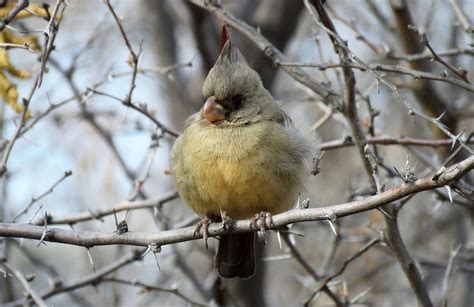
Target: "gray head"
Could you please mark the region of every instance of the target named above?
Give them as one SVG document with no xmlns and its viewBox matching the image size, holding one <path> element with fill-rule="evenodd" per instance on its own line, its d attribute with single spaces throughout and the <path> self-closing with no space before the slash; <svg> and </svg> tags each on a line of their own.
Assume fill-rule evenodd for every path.
<svg viewBox="0 0 474 307">
<path fill-rule="evenodd" d="M 229 38 L 222 49 L 218 59 L 213 67 L 209 72 L 203 86 L 203 96 L 207 100 L 202 110 L 203 119 L 207 119 L 211 123 L 221 127 L 232 126 L 241 126 L 256 122 L 265 118 L 267 113 L 270 114 L 276 105 L 268 91 L 264 88 L 259 75 L 247 63 L 244 57 L 237 47 L 233 46 Z"/>
</svg>

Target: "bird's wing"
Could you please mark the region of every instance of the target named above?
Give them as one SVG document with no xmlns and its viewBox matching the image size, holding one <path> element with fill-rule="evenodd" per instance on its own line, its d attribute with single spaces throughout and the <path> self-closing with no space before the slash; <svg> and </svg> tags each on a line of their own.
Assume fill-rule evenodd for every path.
<svg viewBox="0 0 474 307">
<path fill-rule="evenodd" d="M 294 126 L 292 121 L 291 119 L 283 110 L 279 109 L 275 112 L 275 113 L 273 117 L 272 116 L 272 121 L 274 121 L 280 124 L 284 127 L 292 127 Z"/>
</svg>

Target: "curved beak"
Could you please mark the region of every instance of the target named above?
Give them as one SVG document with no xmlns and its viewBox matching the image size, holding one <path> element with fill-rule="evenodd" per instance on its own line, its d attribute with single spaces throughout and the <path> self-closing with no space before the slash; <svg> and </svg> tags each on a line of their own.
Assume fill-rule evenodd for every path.
<svg viewBox="0 0 474 307">
<path fill-rule="evenodd" d="M 214 96 L 210 96 L 206 101 L 202 109 L 202 116 L 207 120 L 212 123 L 223 120 L 225 119 L 227 114 L 229 110 L 225 109 L 222 105 L 216 102 Z"/>
</svg>

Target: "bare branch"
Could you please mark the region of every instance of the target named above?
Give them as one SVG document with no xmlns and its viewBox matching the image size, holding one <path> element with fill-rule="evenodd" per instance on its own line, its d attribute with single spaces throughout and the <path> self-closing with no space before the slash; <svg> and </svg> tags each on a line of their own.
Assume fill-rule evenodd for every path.
<svg viewBox="0 0 474 307">
<path fill-rule="evenodd" d="M 441 146 L 445 147 L 452 146 L 453 142 L 452 139 L 441 139 L 437 140 L 429 139 L 423 139 L 408 137 L 400 137 L 400 138 L 385 136 L 377 136 L 373 137 L 367 137 L 367 143 L 373 145 L 392 145 L 411 146 L 432 147 L 436 147 Z M 329 150 L 341 148 L 354 146 L 353 138 L 345 138 L 343 139 L 330 141 L 317 144 L 318 150 Z M 474 139 L 466 141 L 466 144 L 474 144 Z"/>
<path fill-rule="evenodd" d="M 47 299 L 62 293 L 68 292 L 87 286 L 93 286 L 99 283 L 101 279 L 108 275 L 133 262 L 142 260 L 142 255 L 143 251 L 135 250 L 116 261 L 98 270 L 94 273 L 78 279 L 69 282 L 61 283 L 57 285 L 53 285 L 51 288 L 40 292 L 39 295 L 42 299 Z M 18 301 L 6 303 L 9 305 L 15 305 L 23 303 Z"/>
<path fill-rule="evenodd" d="M 443 280 L 442 286 L 443 300 L 443 306 L 447 307 L 448 305 L 448 300 L 449 280 L 450 276 L 453 270 L 453 267 L 454 261 L 457 256 L 461 250 L 462 246 L 463 245 L 458 245 L 455 249 L 451 250 L 449 259 L 446 268 L 445 274 Z"/>
<path fill-rule="evenodd" d="M 172 294 L 180 298 L 186 302 L 194 306 L 208 306 L 205 304 L 199 303 L 189 298 L 184 295 L 176 288 L 169 289 L 152 285 L 146 284 L 142 282 L 135 280 L 128 280 L 117 278 L 103 278 L 100 282 L 107 282 L 133 286 L 143 288 L 143 290 L 148 292 L 151 291 L 163 292 Z"/>
<path fill-rule="evenodd" d="M 32 288 L 21 272 L 12 266 L 6 259 L 2 259 L 0 263 L 16 276 L 15 277 L 20 281 L 20 282 L 28 294 L 39 307 L 45 307 L 47 306 L 40 295 L 37 294 Z"/>
<path fill-rule="evenodd" d="M 350 52 L 340 44 L 342 40 L 336 31 L 335 27 L 320 0 L 316 0 L 312 2 L 315 7 L 321 21 L 318 20 L 314 11 L 314 7 L 310 5 L 309 0 L 304 0 L 304 3 L 314 22 L 325 30 L 329 35 L 335 49 L 340 59 L 341 64 L 343 65 L 342 69 L 345 82 L 345 103 L 344 114 L 350 125 L 353 138 L 356 147 L 362 160 L 369 182 L 374 189 L 376 188 L 376 184 L 371 174 L 371 168 L 370 161 L 365 157 L 364 148 L 367 144 L 365 134 L 361 126 L 355 99 L 356 91 L 356 81 L 354 73 L 350 67 L 345 64 L 350 64 Z"/>
<path fill-rule="evenodd" d="M 15 17 L 23 10 L 28 7 L 30 1 L 26 0 L 18 0 L 16 4 L 12 10 L 7 14 L 7 16 L 0 21 L 0 32 L 2 32 Z"/>
<path fill-rule="evenodd" d="M 465 13 L 461 8 L 457 0 L 448 0 L 449 3 L 453 9 L 456 18 L 466 33 L 473 35 L 474 33 L 474 29 L 472 25 L 470 23 L 468 18 Z"/>
<path fill-rule="evenodd" d="M 292 254 L 296 260 L 303 268 L 314 280 L 317 283 L 321 278 L 316 271 L 308 262 L 297 248 L 291 241 L 287 233 L 281 233 L 282 237 L 286 244 L 289 248 Z M 325 292 L 334 302 L 338 306 L 345 306 L 345 303 L 340 299 L 338 295 L 334 293 L 331 289 L 329 289 L 327 285 L 324 285 L 321 290 Z"/>
<path fill-rule="evenodd" d="M 286 66 L 313 67 L 323 71 L 327 69 L 338 68 L 346 66 L 363 71 L 367 71 L 367 66 L 372 70 L 377 71 L 382 71 L 387 72 L 398 73 L 411 76 L 416 80 L 420 79 L 424 79 L 438 81 L 448 83 L 459 87 L 467 90 L 470 92 L 474 92 L 474 87 L 472 84 L 465 82 L 459 80 L 448 76 L 439 75 L 431 73 L 395 65 L 377 64 L 379 63 L 372 64 L 368 63 L 366 66 L 358 64 L 351 63 L 341 64 L 332 63 L 324 64 L 310 63 L 294 62 L 283 62 L 278 65 Z"/>
<path fill-rule="evenodd" d="M 339 269 L 333 274 L 325 278 L 324 279 L 320 284 L 320 285 L 311 295 L 305 302 L 305 306 L 309 306 L 309 305 L 314 298 L 320 291 L 326 287 L 329 282 L 338 276 L 340 276 L 345 270 L 350 263 L 357 259 L 370 249 L 372 247 L 377 244 L 381 242 L 381 240 L 379 237 L 375 237 L 366 244 L 353 255 L 347 259 Z"/>
<path fill-rule="evenodd" d="M 50 43 L 49 45 L 45 46 L 41 56 L 41 68 L 35 79 L 35 80 L 28 96 L 23 99 L 23 111 L 20 118 L 20 122 L 15 132 L 12 137 L 9 141 L 3 154 L 2 159 L 0 162 L 0 177 L 3 177 L 7 170 L 7 163 L 14 145 L 17 139 L 21 136 L 21 132 L 26 123 L 29 105 L 32 99 L 34 94 L 41 83 L 42 76 L 45 69 L 45 65 L 49 58 L 50 54 L 52 50 L 52 42 L 54 42 L 56 35 L 58 31 L 59 23 L 54 26 L 56 27 L 50 27 L 51 22 L 57 15 L 60 10 L 62 14 L 65 8 L 64 0 L 58 0 L 55 9 L 55 14 L 52 16 L 44 33 L 48 36 Z M 18 1 L 21 2 L 26 2 L 28 5 L 28 1 Z M 19 13 L 20 9 L 15 15 Z M 47 32 L 48 29 L 50 33 Z"/>
<path fill-rule="evenodd" d="M 452 184 L 474 168 L 474 155 L 461 162 L 440 170 L 433 176 L 424 177 L 410 184 L 404 184 L 381 193 L 364 199 L 346 203 L 324 207 L 303 209 L 295 209 L 273 216 L 274 225 L 269 229 L 277 230 L 289 224 L 307 221 L 332 220 L 377 208 L 410 195 Z M 203 236 L 195 236 L 195 226 L 186 228 L 164 231 L 158 233 L 128 232 L 120 235 L 112 233 L 106 233 L 86 231 L 73 231 L 56 228 L 48 228 L 49 233 L 45 236 L 44 241 L 56 242 L 88 247 L 99 245 L 107 245 L 120 244 L 142 246 L 148 246 L 151 242 L 159 246 L 198 239 Z M 25 224 L 21 225 L 4 223 L 0 225 L 0 236 L 26 238 L 39 240 L 44 234 L 43 227 Z M 213 237 L 225 234 L 234 234 L 254 231 L 249 220 L 235 221 L 233 228 L 229 230 L 223 229 L 221 224 L 211 224 L 209 228 L 209 236 Z"/>
<path fill-rule="evenodd" d="M 109 209 L 104 210 L 86 211 L 73 216 L 66 217 L 60 218 L 56 218 L 52 216 L 48 216 L 47 219 L 49 225 L 69 224 L 70 225 L 77 223 L 96 219 L 100 219 L 106 216 L 111 215 L 115 212 L 119 212 L 131 210 L 135 210 L 160 206 L 174 199 L 178 198 L 178 193 L 174 191 L 166 193 L 162 196 L 145 200 L 131 201 L 125 201 Z M 34 225 L 43 225 L 45 222 L 44 218 L 40 220 L 35 222 Z"/>
<path fill-rule="evenodd" d="M 13 218 L 12 222 L 14 223 L 20 217 L 24 214 L 26 214 L 31 207 L 37 202 L 49 194 L 51 194 L 54 190 L 56 186 L 57 186 L 68 177 L 72 175 L 72 171 L 66 171 L 61 178 L 54 183 L 49 189 L 37 197 L 33 197 L 28 205 Z"/>
</svg>

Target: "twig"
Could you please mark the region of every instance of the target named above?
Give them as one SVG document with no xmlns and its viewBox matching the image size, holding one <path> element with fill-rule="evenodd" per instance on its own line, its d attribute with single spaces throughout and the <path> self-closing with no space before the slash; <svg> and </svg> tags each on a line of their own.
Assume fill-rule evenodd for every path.
<svg viewBox="0 0 474 307">
<path fill-rule="evenodd" d="M 92 93 L 108 97 L 114 100 L 118 101 L 122 103 L 126 106 L 131 108 L 136 111 L 144 115 L 154 123 L 159 129 L 173 137 L 177 138 L 180 134 L 167 127 L 158 120 L 144 107 L 138 106 L 134 103 L 130 101 L 124 100 L 120 98 L 104 92 L 96 90 L 97 89 L 92 88 L 88 88 L 88 91 Z"/>
<path fill-rule="evenodd" d="M 93 286 L 99 283 L 101 279 L 108 275 L 133 262 L 141 260 L 142 251 L 136 250 L 126 255 L 120 259 L 98 270 L 94 273 L 78 279 L 68 282 L 62 283 L 59 285 L 54 286 L 49 289 L 40 292 L 39 296 L 44 299 L 47 299 L 62 293 L 68 292 L 87 286 L 91 285 Z M 17 305 L 22 302 L 16 301 L 7 303 L 7 305 Z"/>
<path fill-rule="evenodd" d="M 52 216 L 47 216 L 46 220 L 48 221 L 48 224 L 52 225 L 67 224 L 71 225 L 77 223 L 101 218 L 106 216 L 111 215 L 115 212 L 119 212 L 131 210 L 135 210 L 147 208 L 152 208 L 157 206 L 161 206 L 166 203 L 179 197 L 178 192 L 172 191 L 158 197 L 145 200 L 133 201 L 125 201 L 109 209 L 92 211 L 86 211 L 73 216 L 66 217 L 62 218 L 55 218 Z M 45 222 L 45 218 L 35 222 L 34 225 L 43 225 Z"/>
<path fill-rule="evenodd" d="M 390 210 L 389 212 L 392 216 L 392 218 L 385 218 L 386 225 L 385 234 L 385 240 L 395 255 L 411 286 L 415 294 L 420 305 L 428 307 L 433 305 L 430 298 L 425 284 L 421 275 L 421 273 L 415 262 L 410 255 L 402 239 L 398 225 L 397 218 L 397 210 Z"/>
<path fill-rule="evenodd" d="M 82 94 L 73 78 L 74 70 L 64 69 L 59 64 L 55 59 L 51 59 L 51 63 L 66 79 L 70 87 L 73 92 L 78 103 L 80 108 L 82 117 L 89 123 L 96 132 L 103 140 L 112 152 L 121 168 L 129 180 L 133 182 L 136 176 L 135 172 L 130 169 L 125 162 L 114 143 L 111 133 L 104 128 L 101 124 L 99 124 L 95 118 L 95 115 L 87 109 L 85 104 L 83 104 Z M 147 198 L 144 192 L 140 190 L 140 196 L 145 199 Z M 105 80 L 97 83 L 96 86 L 102 85 L 105 81 Z M 74 68 L 74 63 L 70 66 Z"/>
<path fill-rule="evenodd" d="M 315 282 L 318 282 L 321 278 L 316 271 L 308 262 L 301 253 L 291 241 L 287 233 L 281 233 L 282 237 L 285 242 L 290 250 L 291 253 L 297 261 L 309 275 L 313 278 Z M 338 295 L 333 292 L 326 284 L 322 289 L 334 302 L 338 306 L 345 306 L 345 303 L 340 299 Z"/>
<path fill-rule="evenodd" d="M 127 96 L 124 100 L 126 104 L 131 103 L 132 99 L 133 92 L 136 87 L 136 81 L 138 65 L 139 57 L 141 53 L 142 49 L 141 43 L 138 54 L 133 49 L 126 33 L 124 29 L 120 18 L 118 17 L 109 0 L 106 0 L 105 3 L 112 14 L 119 30 L 126 45 L 129 51 L 129 55 L 130 57 L 128 62 L 132 69 L 132 76 L 130 84 L 130 88 L 128 92 Z"/>
<path fill-rule="evenodd" d="M 51 194 L 54 190 L 56 186 L 57 186 L 68 177 L 72 175 L 72 171 L 66 171 L 61 178 L 54 183 L 49 189 L 37 197 L 32 197 L 31 201 L 27 204 L 27 206 L 14 217 L 12 221 L 14 223 L 20 217 L 24 214 L 26 214 L 31 207 L 37 202 L 49 194 Z"/>
<path fill-rule="evenodd" d="M 410 28 L 416 35 L 420 37 L 421 41 L 428 49 L 431 53 L 433 57 L 433 60 L 438 62 L 453 72 L 464 81 L 467 83 L 471 83 L 470 82 L 467 77 L 467 71 L 463 69 L 459 69 L 450 64 L 445 61 L 439 56 L 438 55 L 431 45 L 429 41 L 426 33 L 421 33 L 417 28 L 413 26 L 409 26 L 409 30 Z"/>
<path fill-rule="evenodd" d="M 305 302 L 304 306 L 309 306 L 315 296 L 332 280 L 343 273 L 349 264 L 360 257 L 372 247 L 377 244 L 381 242 L 380 237 L 375 237 L 360 249 L 353 255 L 344 261 L 343 265 L 333 274 L 325 278 L 316 289 Z"/>
<path fill-rule="evenodd" d="M 17 48 L 19 49 L 23 49 L 29 52 L 33 53 L 37 53 L 38 52 L 30 47 L 30 43 L 19 44 L 9 43 L 0 43 L 0 48 L 5 50 Z"/>
<path fill-rule="evenodd" d="M 207 306 L 207 304 L 199 303 L 189 298 L 184 295 L 176 288 L 169 289 L 152 285 L 146 284 L 142 282 L 135 280 L 128 280 L 117 278 L 103 278 L 100 282 L 108 282 L 121 284 L 144 288 L 142 289 L 145 291 L 155 291 L 169 293 L 174 295 L 180 298 L 186 302 L 194 306 Z"/>
<path fill-rule="evenodd" d="M 314 63 L 292 62 L 283 62 L 278 65 L 285 66 L 312 67 L 323 71 L 327 69 L 338 68 L 346 66 L 363 71 L 367 71 L 367 66 L 372 70 L 377 71 L 382 71 L 387 72 L 398 73 L 411 76 L 416 80 L 425 79 L 443 82 L 451 84 L 467 90 L 470 92 L 474 92 L 474 86 L 469 83 L 461 81 L 458 79 L 452 78 L 448 76 L 440 75 L 413 69 L 396 65 L 378 64 L 379 63 L 372 64 L 368 63 L 366 66 L 358 64 L 350 63 L 345 64 L 337 63 L 320 64 Z"/>
<path fill-rule="evenodd" d="M 43 32 L 44 37 L 43 50 L 41 57 L 41 68 L 39 72 L 37 84 L 38 89 L 42 84 L 43 76 L 46 70 L 46 63 L 51 53 L 54 49 L 54 43 L 59 29 L 59 25 L 63 19 L 60 18 L 56 24 L 56 18 L 63 15 L 65 7 L 64 0 L 56 0 L 56 5 L 54 9 L 53 14 L 51 14 L 50 19 L 46 28 Z"/>
<path fill-rule="evenodd" d="M 77 98 L 74 96 L 69 98 L 68 98 L 54 104 L 50 104 L 50 105 L 45 111 L 38 115 L 33 118 L 29 123 L 29 124 L 24 127 L 21 132 L 21 136 L 22 136 L 34 127 L 41 120 L 52 112 L 61 107 L 72 101 L 73 101 Z"/>
<path fill-rule="evenodd" d="M 420 53 L 406 54 L 388 54 L 386 59 L 397 60 L 401 60 L 409 62 L 413 62 L 423 60 L 430 60 L 432 57 L 432 53 L 424 51 Z M 474 48 L 464 48 L 458 47 L 460 48 L 453 48 L 438 52 L 438 56 L 448 56 L 469 55 L 474 56 Z"/>
<path fill-rule="evenodd" d="M 380 177 L 380 175 L 378 169 L 378 164 L 377 158 L 374 153 L 372 153 L 368 145 L 365 145 L 364 150 L 365 155 L 366 157 L 369 161 L 371 166 L 372 172 L 372 176 L 376 184 L 377 193 L 380 193 L 384 191 L 385 187 L 385 186 Z"/>
<path fill-rule="evenodd" d="M 14 145 L 17 140 L 20 136 L 27 119 L 28 108 L 31 101 L 36 90 L 39 86 L 45 67 L 44 65 L 49 58 L 50 53 L 52 49 L 45 48 L 41 56 L 41 61 L 42 65 L 40 70 L 36 77 L 32 87 L 28 96 L 23 99 L 23 113 L 22 111 L 20 122 L 13 136 L 9 141 L 2 158 L 0 162 L 0 177 L 3 177 L 7 170 L 7 163 Z M 65 0 L 58 0 L 56 6 L 55 11 L 58 11 L 61 6 L 63 11 L 65 7 L 63 5 Z M 50 34 L 50 40 L 54 41 L 58 30 L 57 28 Z M 17 2 L 24 2 L 28 3 L 28 1 L 22 1 Z M 53 15 L 52 18 L 56 18 Z"/>
<path fill-rule="evenodd" d="M 420 264 L 430 267 L 442 270 L 446 273 L 447 264 L 448 266 L 447 261 L 441 260 L 437 260 L 425 258 L 425 256 L 421 257 L 422 256 L 417 256 L 419 257 L 415 257 Z M 463 271 L 470 274 L 474 273 L 474 264 L 464 263 L 465 264 L 460 264 L 455 268 L 461 271 Z"/>
<path fill-rule="evenodd" d="M 4 19 L 0 21 L 0 32 L 2 32 L 15 17 L 23 10 L 28 7 L 30 1 L 26 0 L 18 0 L 16 4 L 12 10 L 6 15 Z"/>
<path fill-rule="evenodd" d="M 339 57 L 340 61 L 343 65 L 342 69 L 346 88 L 345 89 L 345 103 L 344 114 L 349 123 L 354 142 L 364 165 L 369 181 L 372 187 L 375 188 L 376 184 L 371 174 L 371 168 L 370 161 L 365 157 L 364 148 L 367 144 L 366 138 L 359 119 L 355 98 L 355 90 L 356 82 L 354 72 L 350 67 L 345 64 L 350 64 L 350 55 L 347 49 L 342 47 L 340 38 L 332 22 L 322 4 L 319 0 L 312 1 L 322 22 L 320 22 L 317 18 L 312 5 L 310 5 L 309 0 L 304 0 L 304 3 L 313 20 L 317 25 L 322 26 L 327 33 L 331 32 L 330 38 Z M 335 38 L 337 36 L 339 40 Z"/>
<path fill-rule="evenodd" d="M 19 137 L 22 130 L 26 122 L 26 116 L 28 112 L 28 107 L 30 100 L 31 99 L 26 99 L 24 100 L 23 101 L 23 111 L 21 114 L 20 121 L 14 134 L 10 140 L 8 142 L 3 154 L 2 159 L 0 162 L 0 178 L 6 173 L 8 160 L 10 156 L 12 150 L 15 143 Z M 34 89 L 36 88 L 36 83 L 31 92 L 32 93 L 34 93 Z M 31 94 L 30 98 L 33 95 Z"/>
<path fill-rule="evenodd" d="M 443 306 L 447 307 L 448 305 L 448 300 L 449 280 L 450 276 L 453 270 L 453 266 L 455 258 L 456 258 L 460 251 L 462 247 L 462 245 L 458 245 L 454 250 L 451 250 L 449 259 L 447 264 L 446 269 L 443 280 L 442 286 L 443 302 Z"/>
<path fill-rule="evenodd" d="M 458 3 L 457 0 L 448 0 L 449 3 L 453 9 L 454 13 L 455 16 L 459 23 L 462 27 L 466 33 L 473 35 L 474 33 L 474 29 L 470 23 L 468 18 L 465 13 L 461 8 Z"/>
<path fill-rule="evenodd" d="M 408 137 L 401 137 L 378 136 L 374 137 L 367 137 L 367 143 L 373 145 L 393 145 L 410 146 L 433 147 L 443 147 L 452 146 L 453 142 L 452 139 L 423 139 Z M 345 138 L 343 139 L 330 141 L 317 144 L 318 150 L 330 150 L 354 146 L 353 138 Z M 474 144 L 474 139 L 466 140 L 466 144 Z"/>
<path fill-rule="evenodd" d="M 356 23 L 355 25 L 354 19 L 348 20 L 345 19 L 336 12 L 337 11 L 333 9 L 329 6 L 329 2 L 326 6 L 331 15 L 333 15 L 335 19 L 336 19 L 340 21 L 352 30 L 356 35 L 356 39 L 359 40 L 365 44 L 366 46 L 377 54 L 383 54 L 384 52 L 385 51 L 378 47 L 373 43 L 358 29 Z"/>
<path fill-rule="evenodd" d="M 33 290 L 29 283 L 25 278 L 21 272 L 15 268 L 10 264 L 8 262 L 6 259 L 2 259 L 1 264 L 14 274 L 15 276 L 20 282 L 28 294 L 39 307 L 47 307 L 46 303 L 42 299 L 41 295 L 37 294 L 35 290 Z"/>
</svg>

